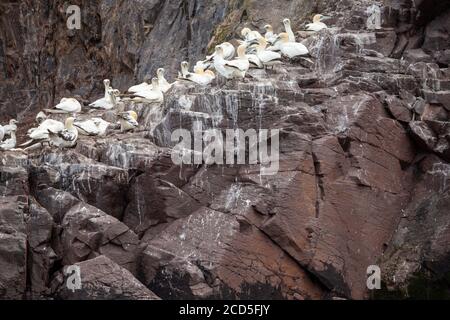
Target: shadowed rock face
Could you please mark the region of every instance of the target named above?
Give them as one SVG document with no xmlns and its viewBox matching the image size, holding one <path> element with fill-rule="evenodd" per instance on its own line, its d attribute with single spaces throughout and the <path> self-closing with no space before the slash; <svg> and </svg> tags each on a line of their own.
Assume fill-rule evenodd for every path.
<svg viewBox="0 0 450 320">
<path fill-rule="evenodd" d="M 416 274 L 438 282 L 449 273 L 449 205 L 450 148 L 448 42 L 448 7 L 440 7 L 440 14 L 432 8 L 434 2 L 418 1 L 414 9 L 409 1 L 391 0 L 382 9 L 382 29 L 366 29 L 367 8 L 376 1 L 196 1 L 110 1 L 99 4 L 80 4 L 84 10 L 82 31 L 67 31 L 62 1 L 0 2 L 0 43 L 1 99 L 0 120 L 22 114 L 18 141 L 23 141 L 37 111 L 53 105 L 60 97 L 78 95 L 86 102 L 101 95 L 101 79 L 108 77 L 122 90 L 154 73 L 158 67 L 164 66 L 172 79 L 181 60 L 196 61 L 218 42 L 235 38 L 243 25 L 257 29 L 270 22 L 279 31 L 283 17 L 290 16 L 295 31 L 300 30 L 315 11 L 331 14 L 333 28 L 314 35 L 298 32 L 297 36 L 310 50 L 311 58 L 287 61 L 271 70 L 251 70 L 246 81 L 216 81 L 206 89 L 182 82 L 172 86 L 161 106 L 125 102 L 125 109 L 138 111 L 140 127 L 133 132 L 123 134 L 113 130 L 105 137 L 81 137 L 73 150 L 57 150 L 46 147 L 36 152 L 11 151 L 0 153 L 0 240 L 0 298 L 60 299 L 193 299 L 216 298 L 249 299 L 286 299 L 367 298 L 366 273 L 368 265 L 380 265 L 384 287 L 399 291 L 405 297 Z M 201 124 L 203 129 L 279 130 L 279 165 L 276 175 L 262 175 L 260 164 L 226 165 L 175 165 L 170 156 L 176 141 L 171 141 L 171 133 L 178 128 L 194 132 Z M 65 287 L 64 266 L 79 265 L 84 290 L 73 293 Z M 115 123 L 115 112 L 96 112 L 79 114 L 79 120 L 98 115 Z"/>
</svg>

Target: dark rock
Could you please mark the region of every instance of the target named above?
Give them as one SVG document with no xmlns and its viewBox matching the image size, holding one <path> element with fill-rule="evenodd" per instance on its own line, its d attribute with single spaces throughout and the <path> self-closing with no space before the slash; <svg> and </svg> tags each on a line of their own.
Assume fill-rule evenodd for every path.
<svg viewBox="0 0 450 320">
<path fill-rule="evenodd" d="M 23 299 L 25 295 L 27 275 L 27 238 L 24 217 L 24 213 L 27 209 L 23 199 L 16 197 L 1 197 L 0 202 L 0 270 L 0 299 Z"/>
<path fill-rule="evenodd" d="M 106 214 L 98 209 L 87 204 L 80 203 L 71 208 L 66 214 L 62 222 L 62 227 L 61 242 L 63 250 L 63 257 L 62 261 L 64 265 L 69 265 L 89 259 L 101 255 L 105 255 L 123 267 L 134 273 L 136 272 L 136 259 L 139 251 L 138 244 L 139 240 L 135 233 L 122 223 L 113 217 Z"/>
<path fill-rule="evenodd" d="M 29 289 L 31 292 L 31 297 L 36 299 L 43 297 L 47 292 L 51 270 L 57 257 L 56 254 L 51 246 L 51 242 L 53 227 L 53 220 L 50 214 L 43 208 L 33 201 L 30 206 L 30 211 L 26 221 L 29 248 L 28 255 L 28 267 Z"/>
<path fill-rule="evenodd" d="M 404 101 L 394 96 L 388 96 L 385 101 L 387 104 L 389 112 L 394 116 L 394 118 L 402 122 L 408 122 L 412 120 L 412 114 Z"/>
<path fill-rule="evenodd" d="M 419 145 L 421 147 L 430 151 L 433 150 L 437 142 L 437 138 L 435 134 L 429 127 L 425 122 L 419 121 L 413 121 L 409 123 L 409 127 L 412 135 L 415 140 Z"/>
<path fill-rule="evenodd" d="M 179 219 L 166 228 L 158 237 L 150 241 L 144 252 L 141 266 L 145 284 L 154 292 L 164 299 L 209 298 L 262 298 L 293 298 L 294 294 L 306 298 L 319 298 L 322 293 L 321 289 L 311 282 L 304 271 L 284 252 L 265 237 L 263 233 L 244 219 L 240 220 L 233 216 L 203 207 L 187 218 Z"/>
<path fill-rule="evenodd" d="M 55 294 L 58 298 L 66 300 L 159 300 L 159 298 L 142 284 L 127 270 L 120 266 L 105 255 L 102 255 L 95 258 L 74 264 L 80 268 L 81 284 L 81 289 L 73 292 L 68 289 L 63 280 L 64 278 L 61 273 L 54 279 L 53 286 L 59 286 Z"/>
</svg>

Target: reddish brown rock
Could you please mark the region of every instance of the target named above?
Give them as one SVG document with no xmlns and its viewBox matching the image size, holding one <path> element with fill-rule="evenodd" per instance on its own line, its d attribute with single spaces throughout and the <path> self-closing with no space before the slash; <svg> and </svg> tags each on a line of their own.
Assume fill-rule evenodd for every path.
<svg viewBox="0 0 450 320">
<path fill-rule="evenodd" d="M 66 300 L 159 300 L 159 298 L 142 284 L 127 270 L 123 268 L 106 256 L 102 255 L 95 258 L 74 264 L 80 268 L 81 289 L 73 291 L 69 290 L 64 282 L 64 277 L 60 273 L 52 284 L 55 287 L 60 284 L 55 294 L 58 298 Z"/>
<path fill-rule="evenodd" d="M 162 298 L 171 299 L 202 298 L 229 298 L 274 299 L 299 297 L 316 299 L 322 296 L 322 290 L 310 280 L 304 270 L 290 257 L 271 241 L 259 230 L 244 219 L 209 209 L 203 207 L 187 218 L 177 220 L 160 233 L 158 237 L 149 242 L 144 252 L 141 266 L 145 284 Z"/>
</svg>

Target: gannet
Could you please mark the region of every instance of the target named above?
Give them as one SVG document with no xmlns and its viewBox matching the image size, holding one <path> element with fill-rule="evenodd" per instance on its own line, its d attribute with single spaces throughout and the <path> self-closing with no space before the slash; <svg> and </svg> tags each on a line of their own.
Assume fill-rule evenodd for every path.
<svg viewBox="0 0 450 320">
<path fill-rule="evenodd" d="M 164 75 L 165 71 L 163 68 L 159 68 L 157 71 L 157 75 L 159 87 L 162 92 L 165 93 L 173 86 L 165 79 Z"/>
<path fill-rule="evenodd" d="M 36 115 L 35 120 L 38 125 L 39 125 L 44 121 L 47 119 L 47 115 L 42 111 L 41 111 Z"/>
<path fill-rule="evenodd" d="M 13 129 L 10 133 L 10 138 L 0 143 L 0 150 L 4 151 L 14 149 L 16 146 L 16 129 Z"/>
<path fill-rule="evenodd" d="M 12 131 L 17 131 L 17 120 L 13 119 L 11 119 L 8 125 L 6 125 L 3 127 L 5 135 L 7 135 L 11 134 Z"/>
<path fill-rule="evenodd" d="M 238 56 L 236 59 L 230 61 L 226 61 L 225 64 L 225 68 L 230 68 L 232 71 L 232 77 L 235 78 L 240 78 L 244 79 L 247 72 L 250 66 L 249 60 L 246 55 L 246 51 L 247 45 L 243 44 L 239 46 L 237 50 Z"/>
<path fill-rule="evenodd" d="M 265 38 L 268 42 L 268 43 L 272 44 L 276 41 L 277 37 L 277 36 L 273 31 L 273 27 L 269 24 L 268 24 L 264 26 L 265 31 L 266 29 Z"/>
<path fill-rule="evenodd" d="M 78 121 L 74 122 L 74 125 L 78 130 L 81 135 L 94 136 L 103 136 L 106 132 L 107 129 L 110 124 L 110 123 L 100 118 L 94 118 L 79 122 Z"/>
<path fill-rule="evenodd" d="M 254 40 L 258 40 L 263 37 L 262 36 L 258 31 L 252 31 L 251 29 L 247 28 L 243 28 L 241 31 L 241 35 L 244 39 L 245 41 L 250 42 Z"/>
<path fill-rule="evenodd" d="M 291 23 L 290 19 L 287 19 L 287 18 L 283 20 L 283 25 L 284 23 L 286 33 L 288 34 L 288 38 L 290 42 L 294 42 L 296 41 L 295 36 L 293 32 L 291 27 Z"/>
<path fill-rule="evenodd" d="M 46 119 L 41 122 L 37 128 L 33 128 L 29 130 L 27 134 L 30 140 L 19 146 L 24 147 L 29 145 L 34 142 L 38 142 L 39 143 L 44 142 L 49 140 L 49 135 L 48 130 L 51 130 L 53 132 L 58 132 L 63 131 L 65 127 L 63 123 L 59 121 L 51 119 Z"/>
<path fill-rule="evenodd" d="M 295 58 L 293 57 L 308 55 L 309 51 L 306 46 L 300 43 L 294 42 L 290 42 L 289 37 L 287 33 L 281 33 L 279 36 L 280 40 L 279 45 L 280 51 L 281 49 L 282 54 L 290 58 Z"/>
<path fill-rule="evenodd" d="M 51 145 L 56 146 L 60 148 L 70 148 L 75 146 L 77 142 L 78 136 L 78 131 L 73 124 L 75 119 L 72 117 L 68 117 L 65 121 L 65 125 L 63 130 L 55 131 L 50 130 L 52 129 L 47 129 Z"/>
<path fill-rule="evenodd" d="M 197 62 L 194 67 L 194 71 L 196 67 L 203 68 L 201 69 L 206 70 L 212 67 L 213 67 L 213 65 L 214 59 L 216 55 L 216 50 L 214 53 L 208 56 L 207 56 L 205 60 L 197 61 Z M 230 60 L 234 57 L 235 53 L 235 49 L 233 45 L 232 44 L 228 42 L 223 43 L 219 45 L 223 48 L 223 59 L 226 60 Z M 178 77 L 183 77 L 180 73 Z"/>
<path fill-rule="evenodd" d="M 153 78 L 152 81 L 151 89 L 148 89 L 137 92 L 132 100 L 133 101 L 139 102 L 156 103 L 161 103 L 164 101 L 164 97 L 163 93 L 160 88 L 158 78 Z"/>
<path fill-rule="evenodd" d="M 82 105 L 75 99 L 73 98 L 62 98 L 59 104 L 58 104 L 53 108 L 55 109 L 47 109 L 44 111 L 51 113 L 77 113 L 81 112 Z"/>
<path fill-rule="evenodd" d="M 110 95 L 110 90 L 112 89 L 110 86 L 110 80 L 106 79 L 104 80 L 105 92 L 105 97 L 101 98 L 90 104 L 89 103 L 89 107 L 94 108 L 109 110 L 113 108 L 113 106 L 112 99 Z"/>
<path fill-rule="evenodd" d="M 212 57 L 211 60 L 203 60 L 197 61 L 194 67 L 194 71 L 197 68 L 202 68 L 200 69 L 206 70 L 211 67 L 212 61 Z M 179 78 L 183 78 L 181 71 L 178 76 Z"/>
<path fill-rule="evenodd" d="M 194 73 L 189 72 L 189 63 L 185 61 L 183 61 L 181 65 L 182 70 L 181 72 L 181 76 L 182 74 L 181 80 L 185 80 L 193 82 L 200 85 L 205 86 L 211 83 L 215 78 L 215 73 L 210 70 L 204 71 L 204 70 L 201 66 L 197 65 L 194 68 Z"/>
<path fill-rule="evenodd" d="M 234 69 L 230 67 L 226 67 L 225 64 L 227 62 L 223 57 L 223 48 L 220 46 L 216 46 L 215 48 L 214 67 L 217 72 L 221 75 L 227 79 L 229 79 L 233 78 L 233 75 Z"/>
<path fill-rule="evenodd" d="M 143 82 L 143 83 L 130 87 L 127 92 L 132 93 L 136 93 L 140 91 L 151 89 L 151 84 L 150 84 L 146 81 Z"/>
<path fill-rule="evenodd" d="M 261 61 L 256 54 L 250 54 L 246 54 L 246 56 L 249 62 L 250 66 L 250 68 L 260 68 L 260 69 L 264 67 L 263 63 Z M 256 53 L 256 51 L 254 52 Z"/>
<path fill-rule="evenodd" d="M 313 23 L 310 23 L 306 25 L 306 31 L 312 31 L 317 32 L 323 29 L 324 29 L 328 28 L 326 24 L 321 21 L 324 21 L 331 18 L 332 17 L 322 15 L 320 14 L 316 14 L 313 19 Z"/>
<path fill-rule="evenodd" d="M 3 141 L 5 135 L 5 131 L 3 126 L 1 124 L 0 127 L 0 142 Z"/>
<path fill-rule="evenodd" d="M 281 54 L 277 52 L 271 51 L 266 50 L 267 45 L 267 41 L 265 38 L 261 38 L 260 40 L 259 38 L 259 46 L 258 44 L 256 55 L 264 66 L 271 66 L 282 63 L 281 62 Z"/>
<path fill-rule="evenodd" d="M 126 132 L 134 129 L 138 127 L 138 123 L 137 121 L 138 117 L 135 111 L 125 111 L 127 112 L 122 112 L 118 114 L 120 124 L 121 128 L 121 132 Z"/>
</svg>

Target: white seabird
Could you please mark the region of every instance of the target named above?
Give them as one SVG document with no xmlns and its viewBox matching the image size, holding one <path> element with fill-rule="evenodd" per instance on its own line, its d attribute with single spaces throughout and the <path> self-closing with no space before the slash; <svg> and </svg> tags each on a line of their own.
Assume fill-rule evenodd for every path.
<svg viewBox="0 0 450 320">
<path fill-rule="evenodd" d="M 182 69 L 181 73 L 182 77 L 179 79 L 182 80 L 190 81 L 203 86 L 209 85 L 215 78 L 215 73 L 210 70 L 204 71 L 204 70 L 201 66 L 197 65 L 194 68 L 194 73 L 189 72 L 189 63 L 185 61 L 184 60 L 181 64 L 181 69 Z"/>
<path fill-rule="evenodd" d="M 285 30 L 288 35 L 288 36 L 290 42 L 294 42 L 296 41 L 294 32 L 293 32 L 291 27 L 291 23 L 290 19 L 287 18 L 283 20 L 283 23 L 285 27 Z"/>
<path fill-rule="evenodd" d="M 267 45 L 267 41 L 265 38 L 261 38 L 260 40 L 259 38 L 259 46 L 258 44 L 256 55 L 263 65 L 264 66 L 273 66 L 281 63 L 281 54 L 277 52 L 266 50 Z"/>
<path fill-rule="evenodd" d="M 53 108 L 55 109 L 47 109 L 44 111 L 51 113 L 77 113 L 81 112 L 82 107 L 81 105 L 76 99 L 72 98 L 62 98 L 59 104 L 58 104 Z"/>
<path fill-rule="evenodd" d="M 30 140 L 19 146 L 24 147 L 28 146 L 34 142 L 38 142 L 39 143 L 49 141 L 49 135 L 48 130 L 51 130 L 53 132 L 58 132 L 63 131 L 65 127 L 63 123 L 59 121 L 51 119 L 46 119 L 41 122 L 37 128 L 33 128 L 29 130 L 27 134 Z"/>
<path fill-rule="evenodd" d="M 3 128 L 4 130 L 4 134 L 6 135 L 10 135 L 12 131 L 17 131 L 17 120 L 13 119 L 12 118 L 9 122 L 9 124 L 4 126 Z"/>
<path fill-rule="evenodd" d="M 216 46 L 215 48 L 214 67 L 218 74 L 219 74 L 227 79 L 229 79 L 233 78 L 233 75 L 234 69 L 225 66 L 226 62 L 227 62 L 223 57 L 223 48 L 220 46 Z"/>
<path fill-rule="evenodd" d="M 164 100 L 164 96 L 159 86 L 159 82 L 158 78 L 153 78 L 152 81 L 151 89 L 148 89 L 137 92 L 132 100 L 133 101 L 137 102 L 158 103 L 162 103 Z"/>
<path fill-rule="evenodd" d="M 219 45 L 223 48 L 223 59 L 226 60 L 230 60 L 234 57 L 235 53 L 236 52 L 234 47 L 231 43 L 227 42 L 223 42 L 223 43 Z M 205 60 L 199 61 L 195 64 L 194 69 L 198 67 L 204 69 L 202 70 L 206 70 L 212 67 L 213 66 L 213 62 L 216 55 L 216 51 L 214 53 L 208 56 L 207 56 Z"/>
<path fill-rule="evenodd" d="M 89 107 L 99 109 L 109 110 L 113 108 L 113 104 L 112 99 L 110 95 L 110 90 L 112 89 L 110 86 L 110 80 L 106 79 L 104 80 L 105 92 L 105 97 L 102 98 L 97 100 L 89 105 Z"/>
<path fill-rule="evenodd" d="M 243 28 L 241 31 L 241 35 L 244 39 L 247 42 L 251 42 L 254 40 L 258 40 L 261 38 L 263 38 L 261 34 L 257 31 L 252 31 L 251 29 L 247 28 Z"/>
<path fill-rule="evenodd" d="M 309 51 L 306 46 L 300 43 L 295 42 L 291 42 L 289 39 L 289 35 L 286 33 L 282 33 L 279 35 L 280 41 L 281 42 L 277 43 L 279 47 L 282 54 L 292 59 L 298 56 L 302 56 L 309 55 Z"/>
<path fill-rule="evenodd" d="M 173 86 L 164 78 L 165 71 L 163 68 L 159 68 L 157 71 L 157 76 L 158 80 L 159 88 L 163 93 L 165 93 Z"/>
<path fill-rule="evenodd" d="M 132 93 L 137 93 L 137 92 L 151 89 L 151 84 L 150 84 L 146 81 L 143 82 L 143 83 L 136 85 L 133 86 L 128 89 L 127 92 Z"/>
<path fill-rule="evenodd" d="M 320 14 L 316 14 L 313 19 L 313 23 L 310 23 L 306 25 L 306 31 L 310 31 L 317 32 L 328 28 L 328 27 L 325 23 L 321 22 L 329 19 L 332 17 L 322 15 Z"/>
<path fill-rule="evenodd" d="M 232 78 L 239 78 L 244 79 L 247 72 L 250 66 L 249 60 L 246 55 L 246 51 L 247 45 L 245 44 L 241 44 L 238 48 L 237 50 L 238 56 L 236 59 L 230 61 L 226 61 L 225 64 L 225 68 L 231 68 L 232 70 Z"/>
<path fill-rule="evenodd" d="M 0 127 L 0 142 L 3 141 L 5 135 L 5 131 L 3 126 L 1 124 Z"/>
<path fill-rule="evenodd" d="M 139 125 L 137 121 L 138 117 L 135 111 L 125 111 L 127 112 L 122 112 L 118 114 L 120 124 L 121 128 L 121 132 L 126 132 L 134 129 L 138 127 L 138 125 Z"/>
<path fill-rule="evenodd" d="M 94 136 L 101 136 L 105 135 L 106 131 L 110 124 L 110 123 L 106 121 L 101 118 L 94 118 L 83 121 L 78 121 L 74 122 L 74 125 L 78 130 L 81 135 Z"/>
<path fill-rule="evenodd" d="M 0 150 L 3 151 L 14 149 L 16 146 L 16 129 L 12 129 L 14 130 L 10 131 L 10 138 L 0 143 Z"/>
<path fill-rule="evenodd" d="M 78 136 L 78 131 L 76 127 L 75 129 L 74 122 L 74 117 L 68 117 L 65 121 L 65 125 L 63 130 L 57 131 L 52 131 L 51 129 L 47 129 L 50 141 L 50 145 L 59 147 L 60 148 L 71 148 L 75 146 L 77 142 Z"/>
<path fill-rule="evenodd" d="M 273 27 L 269 24 L 268 24 L 264 26 L 264 28 L 266 31 L 265 36 L 264 36 L 268 43 L 272 44 L 277 40 L 277 36 L 273 31 Z"/>
</svg>

